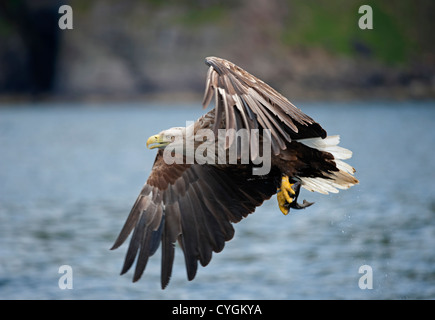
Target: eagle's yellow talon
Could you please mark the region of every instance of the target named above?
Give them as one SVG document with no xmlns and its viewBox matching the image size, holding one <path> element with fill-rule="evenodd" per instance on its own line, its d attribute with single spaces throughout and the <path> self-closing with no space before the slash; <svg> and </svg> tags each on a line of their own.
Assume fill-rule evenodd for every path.
<svg viewBox="0 0 435 320">
<path fill-rule="evenodd" d="M 289 211 L 289 205 L 293 202 L 294 198 L 290 195 L 295 195 L 295 191 L 292 188 L 293 184 L 289 183 L 289 179 L 287 176 L 283 176 L 285 177 L 282 177 L 282 181 L 280 189 L 278 189 L 277 197 L 280 210 L 285 215 L 287 215 Z"/>
<path fill-rule="evenodd" d="M 289 192 L 293 195 L 295 195 L 295 191 L 292 188 L 292 186 L 295 184 L 291 184 L 289 181 L 289 178 L 287 176 L 283 176 L 285 177 L 282 177 L 281 189 L 287 190 Z"/>
<path fill-rule="evenodd" d="M 279 191 L 277 195 L 277 196 L 279 207 L 281 211 L 284 215 L 287 215 L 289 211 L 288 205 L 283 192 L 281 191 Z"/>
</svg>

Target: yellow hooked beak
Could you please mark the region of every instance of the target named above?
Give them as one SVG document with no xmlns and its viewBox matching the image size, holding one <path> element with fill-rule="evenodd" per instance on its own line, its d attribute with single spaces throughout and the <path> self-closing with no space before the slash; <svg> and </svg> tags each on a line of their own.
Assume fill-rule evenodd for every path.
<svg viewBox="0 0 435 320">
<path fill-rule="evenodd" d="M 158 148 L 166 147 L 171 141 L 166 141 L 163 135 L 154 135 L 150 137 L 149 137 L 146 144 L 147 148 L 151 149 Z"/>
</svg>

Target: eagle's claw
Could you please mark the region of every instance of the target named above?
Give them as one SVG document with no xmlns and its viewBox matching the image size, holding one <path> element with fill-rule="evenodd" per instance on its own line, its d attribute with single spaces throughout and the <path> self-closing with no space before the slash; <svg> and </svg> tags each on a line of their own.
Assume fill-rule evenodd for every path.
<svg viewBox="0 0 435 320">
<path fill-rule="evenodd" d="M 291 208 L 298 209 L 302 209 L 310 206 L 315 202 L 309 202 L 304 199 L 302 204 L 297 203 L 297 198 L 299 194 L 301 185 L 300 180 L 294 183 L 290 183 L 287 176 L 282 177 L 281 187 L 278 191 L 277 196 L 279 207 L 281 211 L 286 216 Z"/>
</svg>

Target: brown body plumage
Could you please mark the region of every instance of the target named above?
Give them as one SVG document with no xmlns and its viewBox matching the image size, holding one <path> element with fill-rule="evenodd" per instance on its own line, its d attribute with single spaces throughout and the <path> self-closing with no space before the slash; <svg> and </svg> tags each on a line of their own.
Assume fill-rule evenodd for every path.
<svg viewBox="0 0 435 320">
<path fill-rule="evenodd" d="M 220 252 L 235 233 L 232 224 L 238 222 L 275 194 L 280 186 L 281 176 L 288 176 L 296 186 L 296 199 L 301 186 L 309 190 L 325 193 L 347 188 L 359 182 L 352 176 L 354 169 L 340 160 L 349 158 L 351 152 L 338 146 L 338 136 L 329 137 L 321 126 L 269 86 L 231 62 L 215 57 L 208 57 L 205 62 L 209 67 L 203 104 L 205 109 L 214 97 L 215 108 L 197 120 L 194 126 L 194 133 L 201 129 L 210 128 L 216 135 L 219 129 L 259 129 L 259 136 L 251 136 L 249 143 L 254 148 L 260 145 L 263 138 L 262 129 L 270 129 L 272 158 L 270 173 L 263 175 L 253 175 L 254 160 L 261 154 L 254 152 L 250 153 L 250 162 L 243 164 L 170 164 L 164 162 L 163 148 L 158 151 L 151 174 L 136 201 L 112 249 L 119 247 L 133 230 L 122 273 L 127 272 L 137 257 L 133 280 L 137 281 L 143 273 L 149 258 L 162 243 L 161 284 L 164 289 L 170 280 L 177 240 L 184 253 L 188 279 L 192 281 L 197 271 L 198 260 L 203 267 L 210 262 L 213 252 Z M 229 148 L 235 141 L 235 135 L 229 135 L 224 148 Z M 295 201 L 289 207 L 301 208 L 311 204 L 305 202 L 302 206 Z"/>
</svg>

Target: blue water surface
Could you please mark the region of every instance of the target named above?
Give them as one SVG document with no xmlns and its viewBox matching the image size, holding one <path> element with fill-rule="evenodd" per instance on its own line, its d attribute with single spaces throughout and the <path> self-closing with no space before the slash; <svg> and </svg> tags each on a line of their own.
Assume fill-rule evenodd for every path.
<svg viewBox="0 0 435 320">
<path fill-rule="evenodd" d="M 155 151 L 145 149 L 147 137 L 173 126 L 184 126 L 187 120 L 195 120 L 204 112 L 200 105 L 179 105 L 116 103 L 108 105 L 84 104 L 55 104 L 3 105 L 0 109 L 0 299 L 435 299 L 435 104 L 431 102 L 381 102 L 329 103 L 298 103 L 298 107 L 317 121 L 331 134 L 341 134 L 341 145 L 353 151 L 353 158 L 347 161 L 355 167 L 360 184 L 348 190 L 326 196 L 303 190 L 299 198 L 317 202 L 311 207 L 285 216 L 280 213 L 275 196 L 252 214 L 235 226 L 236 234 L 221 253 L 215 254 L 207 268 L 200 267 L 194 281 L 187 281 L 182 252 L 177 247 L 172 278 L 167 290 L 160 290 L 160 250 L 150 259 L 145 273 L 139 282 L 132 283 L 132 272 L 119 276 L 128 244 L 114 251 L 109 251 L 154 163 Z M 59 267 L 66 264 L 72 268 L 73 289 L 61 289 Z M 361 266 L 369 266 L 373 277 L 373 289 L 361 289 L 361 281 L 367 285 L 367 272 L 358 273 Z"/>
</svg>

